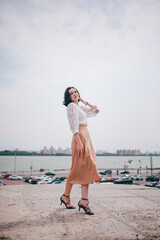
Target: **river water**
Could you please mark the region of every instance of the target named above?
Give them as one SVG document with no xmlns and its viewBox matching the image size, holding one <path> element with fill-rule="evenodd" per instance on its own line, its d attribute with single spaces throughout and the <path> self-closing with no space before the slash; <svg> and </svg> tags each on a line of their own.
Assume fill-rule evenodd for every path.
<svg viewBox="0 0 160 240">
<path fill-rule="evenodd" d="M 26 171 L 30 171 L 32 167 L 32 171 L 38 171 L 42 168 L 43 169 L 52 171 L 57 170 L 63 170 L 61 169 L 67 170 L 70 168 L 71 164 L 71 156 L 15 156 L 4 156 L 0 156 L 0 172 L 5 171 L 9 172 L 13 172 L 15 169 L 17 172 Z M 146 167 L 150 168 L 150 157 L 148 156 L 130 156 L 132 157 L 124 156 L 97 156 L 96 159 L 97 159 L 97 163 L 98 169 L 120 169 L 124 168 L 124 165 L 127 165 L 129 169 L 143 167 L 141 168 L 146 169 Z M 159 156 L 157 157 L 152 157 L 153 163 L 153 168 L 160 168 L 160 158 Z M 132 159 L 132 163 L 127 162 Z"/>
</svg>

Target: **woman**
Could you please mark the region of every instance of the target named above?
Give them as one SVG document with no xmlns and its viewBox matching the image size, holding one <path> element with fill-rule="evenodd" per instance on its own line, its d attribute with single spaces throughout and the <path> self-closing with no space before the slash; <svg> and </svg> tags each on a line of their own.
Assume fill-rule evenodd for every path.
<svg viewBox="0 0 160 240">
<path fill-rule="evenodd" d="M 60 200 L 62 205 L 62 203 L 69 209 L 74 209 L 70 202 L 70 194 L 73 184 L 81 184 L 81 191 L 82 197 L 78 204 L 80 212 L 80 208 L 84 209 L 85 213 L 90 215 L 94 214 L 89 207 L 88 195 L 89 183 L 96 181 L 98 182 L 101 178 L 98 174 L 97 170 L 95 154 L 87 127 L 87 117 L 91 117 L 97 115 L 99 111 L 96 106 L 92 105 L 85 101 L 80 97 L 79 93 L 76 88 L 72 87 L 68 87 L 65 92 L 64 96 L 64 100 L 63 104 L 67 107 L 67 115 L 69 122 L 70 128 L 73 134 L 72 145 L 72 164 L 69 175 L 68 175 L 66 184 L 65 191 Z M 79 102 L 81 102 L 89 107 L 83 106 L 79 106 Z"/>
</svg>

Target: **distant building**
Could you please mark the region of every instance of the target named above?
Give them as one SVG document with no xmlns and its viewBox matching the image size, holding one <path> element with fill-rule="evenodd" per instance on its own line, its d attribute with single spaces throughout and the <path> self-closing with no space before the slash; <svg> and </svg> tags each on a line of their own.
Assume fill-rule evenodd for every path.
<svg viewBox="0 0 160 240">
<path fill-rule="evenodd" d="M 139 155 L 141 155 L 142 154 L 140 150 L 139 149 L 137 150 L 117 150 L 117 155 L 122 155 L 120 156 L 129 155 L 136 155 L 134 156 Z"/>
<path fill-rule="evenodd" d="M 41 154 L 53 155 L 60 154 L 71 154 L 72 152 L 70 148 L 62 149 L 60 146 L 57 150 L 52 146 L 50 146 L 49 150 L 45 145 L 41 151 L 40 150 Z"/>
<path fill-rule="evenodd" d="M 49 151 L 45 145 L 41 151 L 42 154 L 49 154 Z"/>
<path fill-rule="evenodd" d="M 55 155 L 56 153 L 56 151 L 52 145 L 49 149 L 50 156 L 51 155 Z"/>
<path fill-rule="evenodd" d="M 103 150 L 98 150 L 97 149 L 96 154 L 102 155 L 104 152 Z"/>
<path fill-rule="evenodd" d="M 66 154 L 72 154 L 72 150 L 70 148 L 66 148 L 63 152 Z"/>
<path fill-rule="evenodd" d="M 72 152 L 70 148 L 67 148 L 63 150 L 61 147 L 59 147 L 56 152 L 56 153 L 61 154 L 71 154 Z"/>
<path fill-rule="evenodd" d="M 65 153 L 64 152 L 64 150 L 60 147 L 59 147 L 56 152 L 56 153 L 61 154 Z"/>
</svg>

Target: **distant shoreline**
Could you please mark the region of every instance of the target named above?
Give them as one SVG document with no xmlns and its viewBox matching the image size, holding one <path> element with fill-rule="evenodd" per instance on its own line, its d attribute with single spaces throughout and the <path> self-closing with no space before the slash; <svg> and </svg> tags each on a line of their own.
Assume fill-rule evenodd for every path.
<svg viewBox="0 0 160 240">
<path fill-rule="evenodd" d="M 0 156 L 15 156 L 16 153 L 16 156 L 72 156 L 72 154 L 65 154 L 61 153 L 51 154 L 44 154 L 33 152 L 29 153 L 31 152 L 23 152 L 25 151 L 21 152 L 21 151 L 15 153 L 15 151 L 0 151 Z M 112 153 L 107 153 L 103 154 L 96 154 L 96 156 L 100 156 L 104 157 L 102 156 L 123 157 L 147 157 L 151 155 L 151 156 L 156 157 L 160 156 L 160 154 L 146 154 L 148 155 L 144 154 L 134 155 L 130 155 L 124 154 L 126 155 L 120 155 Z"/>
</svg>

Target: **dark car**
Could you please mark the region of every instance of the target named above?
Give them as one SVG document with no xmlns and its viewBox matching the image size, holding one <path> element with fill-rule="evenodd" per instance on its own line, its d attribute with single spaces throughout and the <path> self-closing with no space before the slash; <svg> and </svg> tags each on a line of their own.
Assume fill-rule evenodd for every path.
<svg viewBox="0 0 160 240">
<path fill-rule="evenodd" d="M 106 175 L 106 173 L 104 172 L 99 172 L 100 175 Z"/>
<path fill-rule="evenodd" d="M 54 184 L 60 184 L 64 181 L 55 181 Z"/>
<path fill-rule="evenodd" d="M 112 170 L 109 169 L 105 171 L 105 173 L 111 175 L 112 174 Z"/>
<path fill-rule="evenodd" d="M 121 174 L 130 174 L 130 172 L 126 170 L 120 173 Z"/>
<path fill-rule="evenodd" d="M 30 180 L 28 179 L 33 179 L 29 177 L 26 177 L 24 180 L 24 182 L 28 182 Z"/>
<path fill-rule="evenodd" d="M 41 181 L 33 178 L 31 181 L 31 184 L 37 184 L 38 181 Z"/>
<path fill-rule="evenodd" d="M 42 181 L 42 180 L 41 176 L 40 178 L 36 177 L 32 179 L 30 183 L 33 184 L 37 184 L 37 182 Z"/>
<path fill-rule="evenodd" d="M 148 182 L 150 183 L 146 183 L 145 186 L 152 187 L 154 187 L 160 183 L 156 182 Z"/>
<path fill-rule="evenodd" d="M 57 177 L 55 178 L 47 184 L 49 184 L 56 183 L 54 184 L 65 182 L 63 181 L 67 178 L 65 177 Z"/>
<path fill-rule="evenodd" d="M 116 180 L 114 180 L 114 184 L 132 184 L 133 183 L 133 179 L 131 178 L 125 177 L 121 177 L 123 178 L 120 178 Z"/>
<path fill-rule="evenodd" d="M 64 177 L 60 177 L 59 176 L 58 181 L 61 180 L 59 181 L 63 181 L 68 178 Z"/>
<path fill-rule="evenodd" d="M 55 174 L 51 172 L 46 172 L 45 175 L 50 176 L 55 176 Z"/>
<path fill-rule="evenodd" d="M 148 176 L 146 179 L 146 181 L 154 182 L 157 181 L 158 182 L 159 181 L 159 177 L 155 176 Z"/>
<path fill-rule="evenodd" d="M 155 187 L 160 189 L 160 184 L 157 184 Z"/>
<path fill-rule="evenodd" d="M 108 170 L 103 171 L 105 172 L 99 172 L 99 174 L 103 175 L 107 175 L 105 174 L 110 175 L 112 174 L 112 170 L 108 169 Z"/>
<path fill-rule="evenodd" d="M 29 182 L 29 180 L 35 178 L 33 177 L 26 177 L 24 181 L 25 182 Z"/>
</svg>

